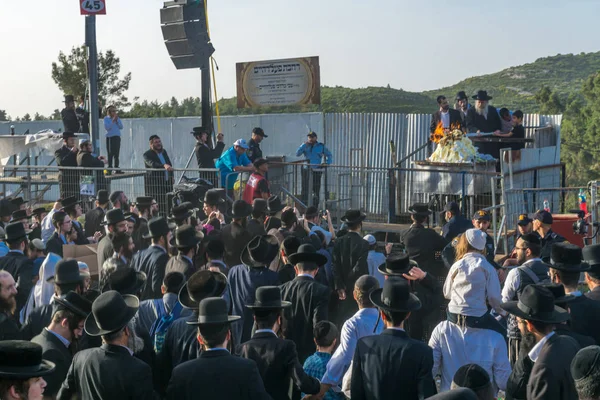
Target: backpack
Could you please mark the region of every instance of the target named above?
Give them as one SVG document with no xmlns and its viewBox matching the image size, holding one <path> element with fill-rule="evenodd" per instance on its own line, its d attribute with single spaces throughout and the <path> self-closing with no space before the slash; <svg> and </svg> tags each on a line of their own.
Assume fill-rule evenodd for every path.
<svg viewBox="0 0 600 400">
<path fill-rule="evenodd" d="M 171 312 L 167 314 L 165 308 L 164 303 L 162 299 L 153 299 L 154 305 L 157 312 L 157 318 L 150 330 L 150 336 L 156 353 L 158 354 L 161 350 L 163 346 L 165 337 L 169 327 L 180 315 L 182 310 L 182 306 L 178 300 L 171 311 Z"/>
</svg>

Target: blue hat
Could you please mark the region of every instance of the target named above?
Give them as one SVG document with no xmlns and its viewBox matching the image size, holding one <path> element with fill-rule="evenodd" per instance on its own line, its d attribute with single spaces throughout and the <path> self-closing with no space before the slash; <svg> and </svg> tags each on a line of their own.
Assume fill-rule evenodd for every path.
<svg viewBox="0 0 600 400">
<path fill-rule="evenodd" d="M 234 142 L 233 146 L 238 146 L 244 149 L 249 149 L 249 147 L 245 139 L 239 139 Z"/>
</svg>

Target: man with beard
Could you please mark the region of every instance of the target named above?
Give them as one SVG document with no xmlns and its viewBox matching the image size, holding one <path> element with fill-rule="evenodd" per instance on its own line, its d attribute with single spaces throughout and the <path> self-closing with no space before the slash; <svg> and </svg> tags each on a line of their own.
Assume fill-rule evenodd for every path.
<svg viewBox="0 0 600 400">
<path fill-rule="evenodd" d="M 8 246 L 9 250 L 6 256 L 0 258 L 0 270 L 4 270 L 11 274 L 17 283 L 18 293 L 16 297 L 17 305 L 16 311 L 19 312 L 26 302 L 34 283 L 33 266 L 33 261 L 29 259 L 25 253 L 28 246 L 27 232 L 24 228 L 22 222 L 14 222 L 7 225 L 5 229 L 5 240 Z"/>
<path fill-rule="evenodd" d="M 155 399 L 156 395 L 153 390 L 152 373 L 150 366 L 133 356 L 134 351 L 140 346 L 141 339 L 136 336 L 131 319 L 135 316 L 139 306 L 139 300 L 133 295 L 121 295 L 117 291 L 111 290 L 100 295 L 92 305 L 92 312 L 85 321 L 85 330 L 88 335 L 95 337 L 102 336 L 103 343 L 102 347 L 83 350 L 75 355 L 66 377 L 56 399 L 63 400 L 69 400 L 75 396 L 84 399 Z"/>
<path fill-rule="evenodd" d="M 172 163 L 166 151 L 163 147 L 161 139 L 158 135 L 153 135 L 149 137 L 150 149 L 143 154 L 144 161 L 146 169 L 160 169 L 165 171 L 152 171 L 147 173 L 144 178 L 145 193 L 157 201 L 159 205 L 162 215 L 166 215 L 168 211 L 167 193 L 172 189 L 174 181 Z"/>
<path fill-rule="evenodd" d="M 466 123 L 467 127 L 467 132 L 486 133 L 490 133 L 499 134 L 501 129 L 501 121 L 498 113 L 496 109 L 488 104 L 492 97 L 488 95 L 486 91 L 480 90 L 472 98 L 476 100 L 475 107 L 470 108 L 467 113 Z M 481 142 L 476 145 L 479 149 L 479 153 L 492 155 L 495 158 L 499 158 L 499 148 L 498 143 L 489 143 Z"/>
<path fill-rule="evenodd" d="M 131 235 L 135 245 L 135 248 L 139 251 L 146 249 L 150 245 L 149 240 L 143 238 L 148 232 L 148 221 L 153 218 L 157 217 L 159 213 L 158 203 L 151 197 L 145 196 L 136 197 L 135 209 L 132 211 L 137 212 L 138 218 Z"/>
<path fill-rule="evenodd" d="M 64 297 L 55 299 L 56 304 L 51 323 L 38 336 L 34 337 L 31 341 L 42 346 L 43 351 L 42 356 L 55 364 L 55 370 L 45 378 L 47 385 L 44 391 L 44 397 L 52 397 L 56 395 L 60 387 L 66 376 L 72 361 L 72 349 L 76 349 L 78 339 L 82 336 L 84 322 L 91 310 L 92 303 L 75 292 L 70 292 Z"/>
<path fill-rule="evenodd" d="M 462 128 L 462 119 L 459 111 L 451 109 L 448 101 L 445 96 L 441 95 L 437 97 L 437 102 L 439 106 L 439 110 L 433 113 L 430 128 L 431 135 L 441 123 L 444 129 L 449 129 L 453 128 L 460 129 Z"/>
<path fill-rule="evenodd" d="M 461 120 L 463 124 L 463 128 L 466 124 L 466 115 L 471 106 L 469 103 L 468 97 L 464 91 L 459 91 L 455 98 L 455 102 L 454 109 L 458 111 L 461 116 Z"/>
<path fill-rule="evenodd" d="M 109 203 L 109 195 L 107 190 L 99 190 L 97 193 L 95 204 L 96 207 L 85 214 L 85 219 L 84 230 L 87 234 L 102 231 L 102 222 L 105 214 L 108 209 Z"/>
<path fill-rule="evenodd" d="M 502 308 L 516 317 L 522 338 L 521 355 L 509 379 L 507 385 L 507 397 L 514 398 L 515 389 L 527 380 L 526 400 L 548 399 L 577 400 L 577 395 L 570 369 L 570 364 L 579 349 L 577 342 L 572 338 L 554 333 L 554 325 L 569 320 L 569 312 L 559 307 L 555 306 L 553 293 L 543 286 L 532 284 L 524 289 L 518 301 L 511 301 L 501 304 Z M 531 367 L 529 378 L 525 375 Z"/>
<path fill-rule="evenodd" d="M 113 233 L 111 242 L 113 247 L 114 251 L 113 257 L 118 259 L 122 261 L 125 265 L 129 265 L 133 257 L 135 249 L 135 245 L 131 237 L 128 233 L 124 232 L 118 232 L 114 234 Z"/>
<path fill-rule="evenodd" d="M 20 331 L 17 323 L 14 317 L 14 313 L 16 309 L 16 300 L 17 290 L 15 281 L 10 273 L 6 271 L 0 270 L 0 341 L 21 339 L 22 335 Z"/>
<path fill-rule="evenodd" d="M 172 237 L 172 230 L 175 229 L 175 224 L 171 224 L 163 217 L 151 219 L 148 224 L 149 232 L 145 237 L 151 239 L 151 245 L 146 249 L 137 253 L 132 260 L 131 264 L 137 271 L 144 272 L 147 277 L 146 283 L 142 289 L 140 300 L 162 298 L 161 286 L 164 279 L 166 267 L 169 259 L 169 248 Z"/>
<path fill-rule="evenodd" d="M 123 211 L 120 209 L 112 209 L 106 213 L 104 222 L 106 231 L 106 235 L 101 239 L 98 245 L 97 252 L 98 266 L 100 269 L 100 280 L 103 281 L 102 268 L 105 260 L 112 257 L 114 253 L 111 240 L 114 233 L 121 232 L 126 232 L 127 228 L 127 223 Z"/>
<path fill-rule="evenodd" d="M 114 209 L 120 209 L 124 212 L 130 211 L 129 210 L 129 206 L 127 197 L 123 191 L 115 191 L 110 195 L 109 199 L 112 205 L 113 210 Z"/>
</svg>

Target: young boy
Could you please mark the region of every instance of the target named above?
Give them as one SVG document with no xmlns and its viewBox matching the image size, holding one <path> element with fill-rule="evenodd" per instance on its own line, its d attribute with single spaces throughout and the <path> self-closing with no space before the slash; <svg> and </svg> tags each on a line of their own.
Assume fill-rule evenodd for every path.
<svg viewBox="0 0 600 400">
<path fill-rule="evenodd" d="M 506 134 L 510 133 L 511 132 L 513 128 L 511 116 L 510 111 L 506 108 L 500 108 L 499 113 L 501 121 L 501 133 Z"/>
<path fill-rule="evenodd" d="M 325 375 L 327 364 L 331 358 L 336 346 L 338 342 L 339 331 L 335 325 L 328 321 L 320 321 L 315 326 L 313 331 L 314 341 L 317 347 L 317 351 L 311 356 L 306 359 L 303 367 L 306 373 L 310 376 L 320 379 Z M 322 399 L 327 400 L 338 400 L 346 398 L 343 394 L 335 392 L 333 388 L 327 391 Z"/>
<path fill-rule="evenodd" d="M 520 110 L 516 110 L 512 115 L 511 123 L 512 125 L 512 130 L 507 133 L 498 133 L 494 136 L 503 137 L 509 137 L 515 139 L 525 139 L 525 132 L 524 128 L 522 124 L 523 120 L 523 112 Z M 525 143 L 520 142 L 518 143 L 510 143 L 510 147 L 511 147 L 513 151 L 522 149 L 525 147 Z"/>
</svg>

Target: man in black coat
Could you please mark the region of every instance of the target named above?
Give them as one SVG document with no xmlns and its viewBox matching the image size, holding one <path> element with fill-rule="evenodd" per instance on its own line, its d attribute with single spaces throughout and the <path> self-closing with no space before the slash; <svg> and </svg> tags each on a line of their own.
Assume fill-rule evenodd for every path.
<svg viewBox="0 0 600 400">
<path fill-rule="evenodd" d="M 48 327 L 35 337 L 31 341 L 42 346 L 43 352 L 42 356 L 55 364 L 55 370 L 50 374 L 45 377 L 47 385 L 44 391 L 44 396 L 52 397 L 56 395 L 60 387 L 66 376 L 72 361 L 71 344 L 75 343 L 81 336 L 83 332 L 83 324 L 86 317 L 91 311 L 91 302 L 74 292 L 70 292 L 64 297 L 55 299 L 56 307 L 51 322 Z"/>
<path fill-rule="evenodd" d="M 419 299 L 411 293 L 408 285 L 397 278 L 390 278 L 385 281 L 383 288 L 372 291 L 370 295 L 371 302 L 378 307 L 386 329 L 379 335 L 363 337 L 358 341 L 352 364 L 351 379 L 351 399 L 356 400 L 378 400 L 397 399 L 400 392 L 403 399 L 423 399 L 436 395 L 436 387 L 432 376 L 433 360 L 433 353 L 431 348 L 424 343 L 410 338 L 404 330 L 404 322 L 411 312 L 418 310 L 421 306 Z"/>
<path fill-rule="evenodd" d="M 600 244 L 585 246 L 582 251 L 584 261 L 588 263 L 590 269 L 585 272 L 585 280 L 590 290 L 584 296 L 596 301 L 600 301 Z"/>
<path fill-rule="evenodd" d="M 298 352 L 298 357 L 301 363 L 314 353 L 316 348 L 313 335 L 314 326 L 319 322 L 328 319 L 328 307 L 330 292 L 328 287 L 317 282 L 314 278 L 320 266 L 324 265 L 327 261 L 326 257 L 316 252 L 315 248 L 309 244 L 304 244 L 299 247 L 297 252 L 288 257 L 288 262 L 294 266 L 297 277 L 293 280 L 281 285 L 282 296 L 285 301 L 291 302 L 292 306 L 283 311 L 287 325 L 283 328 L 283 336 L 295 342 Z"/>
<path fill-rule="evenodd" d="M 308 394 L 317 394 L 320 390 L 320 384 L 318 380 L 306 374 L 298 359 L 296 347 L 293 341 L 278 338 L 278 333 L 282 325 L 282 309 L 291 307 L 292 303 L 281 300 L 281 290 L 277 287 L 264 286 L 256 289 L 256 302 L 247 306 L 253 311 L 257 329 L 251 339 L 238 347 L 237 352 L 240 356 L 255 361 L 257 365 L 267 392 L 274 400 L 290 400 L 288 395 L 291 379 L 295 384 L 293 400 L 300 400 L 300 392 Z"/>
<path fill-rule="evenodd" d="M 77 158 L 78 148 L 75 144 L 75 140 L 76 136 L 74 131 L 66 131 L 62 133 L 63 141 L 63 146 L 54 153 L 56 162 L 59 167 L 77 167 Z M 58 174 L 60 197 L 65 198 L 73 196 L 78 196 L 80 191 L 79 172 L 75 169 L 64 170 L 59 168 L 59 176 Z"/>
<path fill-rule="evenodd" d="M 187 281 L 197 270 L 193 260 L 198 251 L 198 246 L 201 242 L 204 236 L 201 232 L 197 232 L 193 226 L 186 224 L 178 227 L 175 233 L 175 244 L 178 252 L 177 256 L 173 257 L 167 262 L 165 275 L 171 272 L 178 272 L 184 275 Z"/>
<path fill-rule="evenodd" d="M 249 159 L 253 162 L 258 159 L 263 158 L 263 154 L 259 144 L 265 139 L 269 136 L 265 135 L 265 134 L 263 129 L 259 127 L 255 127 L 252 131 L 252 134 L 251 138 L 248 142 L 248 147 L 247 155 Z"/>
<path fill-rule="evenodd" d="M 161 139 L 158 135 L 153 135 L 149 137 L 150 146 L 150 150 L 146 151 L 143 155 L 144 162 L 147 169 L 161 169 L 161 171 L 148 171 L 144 178 L 145 194 L 157 200 L 162 215 L 167 215 L 168 209 L 167 192 L 172 191 L 174 180 L 172 163 L 166 151 L 163 147 Z"/>
<path fill-rule="evenodd" d="M 267 201 L 263 199 L 258 198 L 253 200 L 252 206 L 251 219 L 247 223 L 246 229 L 254 236 L 265 235 L 267 234 L 264 224 L 267 216 Z"/>
<path fill-rule="evenodd" d="M 102 230 L 102 224 L 105 214 L 108 209 L 109 203 L 109 194 L 107 190 L 98 190 L 95 202 L 95 208 L 88 211 L 85 215 L 84 231 L 89 235 Z"/>
<path fill-rule="evenodd" d="M 333 251 L 333 261 L 332 265 L 334 280 L 334 286 L 339 298 L 339 302 L 335 314 L 332 319 L 337 325 L 341 325 L 344 321 L 351 317 L 358 309 L 357 304 L 353 301 L 352 294 L 355 283 L 360 276 L 369 274 L 367 260 L 369 249 L 369 245 L 360 233 L 366 215 L 358 210 L 348 210 L 340 220 L 347 225 L 348 233 L 336 240 Z"/>
<path fill-rule="evenodd" d="M 97 255 L 99 274 L 100 282 L 104 281 L 103 270 L 104 261 L 114 256 L 114 249 L 112 245 L 112 240 L 113 234 L 120 232 L 127 232 L 127 223 L 123 211 L 118 208 L 107 211 L 102 224 L 106 226 L 106 234 L 100 241 L 97 248 Z"/>
<path fill-rule="evenodd" d="M 64 128 L 64 132 L 80 132 L 80 124 L 76 114 L 75 103 L 73 95 L 65 95 L 65 107 L 61 112 L 61 117 L 63 124 Z"/>
<path fill-rule="evenodd" d="M 240 259 L 242 253 L 253 236 L 246 228 L 247 218 L 251 213 L 251 205 L 242 200 L 237 200 L 233 203 L 232 210 L 232 222 L 221 229 L 221 238 L 225 246 L 225 250 L 224 261 L 227 266 L 231 268 L 242 263 Z"/>
<path fill-rule="evenodd" d="M 106 158 L 103 156 L 97 156 L 91 152 L 93 152 L 92 142 L 86 139 L 80 141 L 79 147 L 79 151 L 77 155 L 77 166 L 85 168 L 103 168 L 107 162 Z M 81 170 L 80 175 L 93 176 L 96 190 L 100 189 L 104 189 L 108 186 L 102 170 Z"/>
<path fill-rule="evenodd" d="M 149 232 L 146 238 L 151 238 L 152 242 L 150 247 L 136 254 L 131 262 L 131 266 L 137 270 L 145 273 L 147 277 L 146 283 L 142 290 L 140 298 L 142 300 L 162 298 L 161 287 L 164 278 L 167 264 L 169 260 L 169 246 L 172 236 L 172 230 L 175 229 L 175 224 L 170 223 L 163 217 L 152 219 L 149 223 Z"/>
<path fill-rule="evenodd" d="M 54 233 L 50 237 L 46 244 L 46 249 L 49 254 L 51 252 L 58 255 L 62 258 L 63 256 L 63 245 L 71 245 L 76 244 L 69 240 L 69 235 L 73 227 L 72 219 L 63 211 L 57 211 L 52 216 L 52 223 L 55 229 Z"/>
<path fill-rule="evenodd" d="M 218 132 L 216 145 L 213 149 L 210 140 L 209 132 L 203 127 L 194 127 L 192 133 L 196 141 L 194 150 L 198 164 L 198 168 L 203 169 L 214 169 L 215 165 L 214 160 L 220 157 L 225 147 L 224 140 L 223 142 L 224 135 Z M 200 177 L 206 179 L 215 185 L 217 182 L 217 175 L 213 172 L 200 172 Z"/>
<path fill-rule="evenodd" d="M 432 120 L 430 126 L 430 132 L 432 135 L 440 123 L 441 127 L 445 129 L 457 129 L 461 130 L 463 123 L 462 118 L 460 112 L 451 108 L 448 101 L 445 96 L 441 95 L 437 97 L 437 102 L 439 106 L 439 110 L 432 114 Z"/>
<path fill-rule="evenodd" d="M 488 95 L 486 91 L 480 90 L 473 97 L 476 101 L 475 106 L 470 108 L 467 112 L 466 120 L 467 132 L 472 133 L 500 133 L 501 127 L 501 121 L 498 113 L 496 109 L 487 103 L 493 98 Z M 490 154 L 495 158 L 499 158 L 499 153 L 500 143 L 490 142 L 479 142 L 477 145 L 480 154 Z"/>
<path fill-rule="evenodd" d="M 5 229 L 5 240 L 8 246 L 9 251 L 5 256 L 0 258 L 0 270 L 4 270 L 11 274 L 17 284 L 18 292 L 16 296 L 16 312 L 18 313 L 27 301 L 31 290 L 34 284 L 33 265 L 33 260 L 30 260 L 24 253 L 28 245 L 27 236 L 27 232 L 21 222 L 14 222 L 7 225 Z"/>
<path fill-rule="evenodd" d="M 200 302 L 197 322 L 192 324 L 198 327 L 198 339 L 205 348 L 198 359 L 185 362 L 174 369 L 167 391 L 167 399 L 174 400 L 197 399 L 200 393 L 203 400 L 219 399 L 238 400 L 246 399 L 251 400 L 266 400 L 270 398 L 265 389 L 257 367 L 254 361 L 236 357 L 230 354 L 227 348 L 231 342 L 231 333 L 228 325 L 240 317 L 228 315 L 226 302 L 219 298 L 207 298 Z"/>
<path fill-rule="evenodd" d="M 23 338 L 15 317 L 14 312 L 16 305 L 16 299 L 17 292 L 16 283 L 11 274 L 6 271 L 0 270 L 0 341 L 11 340 L 19 340 Z"/>
<path fill-rule="evenodd" d="M 467 230 L 473 228 L 472 222 L 463 216 L 460 212 L 459 205 L 455 202 L 451 201 L 446 204 L 444 208 L 445 220 L 447 221 L 442 228 L 442 236 L 449 242 Z"/>
</svg>

